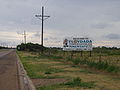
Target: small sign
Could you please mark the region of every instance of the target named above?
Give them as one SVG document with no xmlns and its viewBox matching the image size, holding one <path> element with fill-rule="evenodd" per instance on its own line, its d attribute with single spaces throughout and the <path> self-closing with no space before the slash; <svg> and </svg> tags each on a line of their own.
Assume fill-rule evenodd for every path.
<svg viewBox="0 0 120 90">
<path fill-rule="evenodd" d="M 63 50 L 66 51 L 92 51 L 92 40 L 91 40 L 88 38 L 65 38 L 63 42 Z"/>
</svg>

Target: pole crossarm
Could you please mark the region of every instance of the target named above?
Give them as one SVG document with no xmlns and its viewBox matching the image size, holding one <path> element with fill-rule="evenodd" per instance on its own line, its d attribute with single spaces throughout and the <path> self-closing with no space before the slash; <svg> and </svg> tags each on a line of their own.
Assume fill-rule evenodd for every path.
<svg viewBox="0 0 120 90">
<path fill-rule="evenodd" d="M 36 17 L 41 20 L 42 20 L 42 16 L 43 18 L 43 20 L 45 20 L 49 18 L 50 16 L 43 15 L 45 16 L 39 15 L 35 15 L 35 17 Z M 45 17 L 47 18 L 44 18 Z"/>
<path fill-rule="evenodd" d="M 41 44 L 42 48 L 41 52 L 43 53 L 43 45 L 44 47 L 43 43 L 44 38 L 43 40 L 44 37 L 43 36 L 43 31 L 44 27 L 43 29 L 44 25 L 44 20 L 48 19 L 50 16 L 44 15 L 44 7 L 42 5 L 42 14 L 40 15 L 36 15 L 34 16 L 41 20 L 42 26 L 41 30 L 42 28 L 41 33 Z"/>
</svg>

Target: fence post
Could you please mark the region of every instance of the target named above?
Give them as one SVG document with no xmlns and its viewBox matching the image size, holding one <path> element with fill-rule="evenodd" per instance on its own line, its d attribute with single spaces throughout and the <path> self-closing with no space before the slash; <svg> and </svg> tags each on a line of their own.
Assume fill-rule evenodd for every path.
<svg viewBox="0 0 120 90">
<path fill-rule="evenodd" d="M 92 55 L 92 51 L 90 51 L 90 58 Z"/>
<path fill-rule="evenodd" d="M 83 56 L 83 52 L 81 50 L 81 58 Z"/>
<path fill-rule="evenodd" d="M 72 50 L 71 53 L 71 57 L 70 55 L 72 61 L 73 58 L 73 54 L 74 54 Z"/>
<path fill-rule="evenodd" d="M 101 51 L 100 49 L 99 61 L 100 62 L 101 62 L 102 54 L 101 56 Z"/>
</svg>

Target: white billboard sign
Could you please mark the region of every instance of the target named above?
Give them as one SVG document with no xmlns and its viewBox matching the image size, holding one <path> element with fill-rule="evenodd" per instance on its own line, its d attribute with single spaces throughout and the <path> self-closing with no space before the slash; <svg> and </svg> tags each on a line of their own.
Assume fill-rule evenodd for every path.
<svg viewBox="0 0 120 90">
<path fill-rule="evenodd" d="M 63 50 L 66 51 L 92 51 L 92 40 L 91 40 L 88 38 L 65 38 L 63 42 Z"/>
</svg>

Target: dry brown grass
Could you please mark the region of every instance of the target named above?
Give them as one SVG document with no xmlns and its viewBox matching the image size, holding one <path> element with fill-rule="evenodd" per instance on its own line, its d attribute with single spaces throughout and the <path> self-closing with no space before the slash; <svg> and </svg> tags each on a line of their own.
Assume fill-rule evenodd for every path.
<svg viewBox="0 0 120 90">
<path fill-rule="evenodd" d="M 56 68 L 57 68 L 65 70 L 65 72 L 62 72 L 51 74 L 51 76 L 60 76 L 74 78 L 79 77 L 84 81 L 88 82 L 89 81 L 95 81 L 97 86 L 95 89 L 90 89 L 93 90 L 104 90 L 104 89 L 107 90 L 107 89 L 110 90 L 119 90 L 120 86 L 120 80 L 114 80 L 111 76 L 99 73 L 94 74 L 94 71 L 93 73 L 89 73 L 88 71 L 88 73 L 80 72 L 78 71 L 83 70 L 82 68 L 78 68 L 72 67 L 69 65 L 54 65 L 55 63 L 51 62 L 51 63 L 55 69 Z M 75 90 L 75 88 L 73 89 L 74 90 Z M 78 89 L 77 87 L 76 90 Z M 55 62 L 57 63 L 59 62 Z M 102 87 L 103 89 L 101 89 Z M 87 90 L 86 88 L 85 90 Z M 89 88 L 88 90 L 90 90 Z M 46 65 L 46 62 L 45 63 Z M 72 90 L 72 87 L 71 89 Z"/>
<path fill-rule="evenodd" d="M 84 52 L 82 57 L 81 54 L 82 53 L 74 53 L 73 58 L 79 58 L 85 60 L 98 62 L 99 60 L 104 61 L 102 62 L 107 62 L 111 65 L 113 65 L 120 66 L 120 55 L 112 55 L 102 54 L 96 53 L 92 53 L 92 55 L 90 58 L 89 52 L 85 52 L 85 54 Z M 63 55 L 64 58 L 69 57 L 70 57 L 71 53 L 70 55 L 70 52 L 65 52 L 67 53 Z M 101 58 L 102 59 L 100 59 L 100 58 Z"/>
<path fill-rule="evenodd" d="M 77 78 L 75 77 L 80 77 L 83 81 L 87 82 L 92 81 L 94 81 L 96 85 L 96 87 L 91 89 L 87 89 L 80 87 L 73 87 L 75 88 L 71 87 L 72 88 L 68 87 L 61 87 L 59 88 L 58 86 L 57 90 L 120 90 L 120 78 L 115 77 L 111 75 L 102 73 L 100 72 L 95 72 L 95 71 L 91 69 L 87 69 L 83 67 L 79 66 L 81 67 L 74 67 L 71 65 L 63 63 L 64 62 L 55 61 L 51 59 L 39 59 L 36 61 L 30 61 L 29 63 L 36 65 L 37 64 L 41 64 L 45 65 L 43 64 L 47 65 L 46 64 L 53 68 L 59 69 L 63 70 L 63 71 L 55 73 L 52 73 L 48 76 L 59 77 L 63 77 L 68 79 Z M 115 60 L 119 59 L 120 56 L 106 56 L 101 58 L 103 59 L 101 60 L 108 60 L 110 57 L 113 61 L 113 59 L 117 59 Z M 98 60 L 99 58 L 100 57 L 96 57 L 92 56 L 94 57 L 88 57 L 89 60 Z M 29 53 L 25 53 L 21 55 L 27 56 L 25 55 L 30 55 L 31 57 L 31 54 Z M 37 73 L 37 74 L 44 75 L 44 73 L 38 72 Z"/>
</svg>

